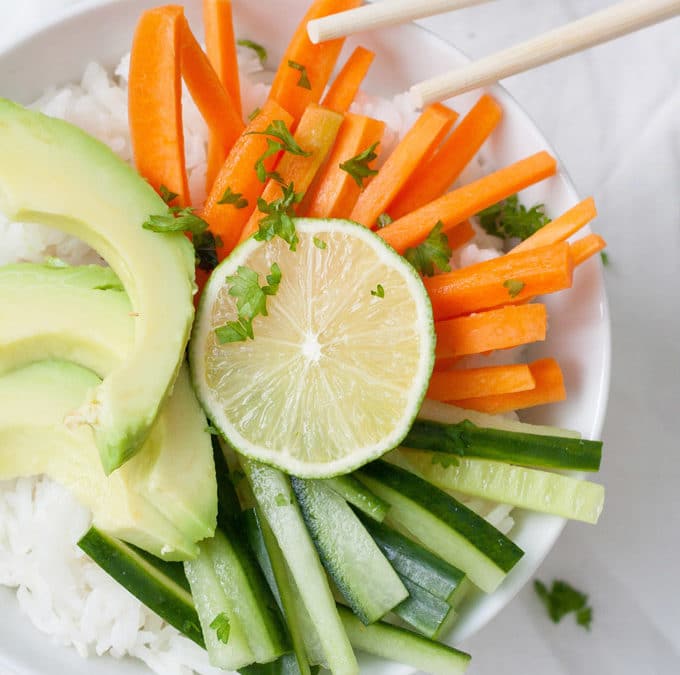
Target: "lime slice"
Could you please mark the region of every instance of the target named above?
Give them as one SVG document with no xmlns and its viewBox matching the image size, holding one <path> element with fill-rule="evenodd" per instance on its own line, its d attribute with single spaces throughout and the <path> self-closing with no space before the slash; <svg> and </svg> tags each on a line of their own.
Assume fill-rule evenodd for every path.
<svg viewBox="0 0 680 675">
<path fill-rule="evenodd" d="M 278 236 L 268 243 L 248 239 L 212 273 L 203 293 L 190 347 L 190 358 L 195 385 L 200 399 L 212 422 L 238 452 L 302 477 L 327 477 L 349 472 L 398 445 L 411 426 L 425 394 L 433 366 L 435 341 L 430 301 L 419 276 L 409 264 L 370 230 L 346 220 L 296 219 L 299 241 L 295 252 Z M 281 279 L 277 294 L 267 298 L 268 316 L 257 316 L 253 322 L 254 339 L 220 345 L 214 330 L 237 317 L 235 298 L 229 295 L 230 284 L 224 280 L 242 266 L 258 271 L 262 287 L 273 263 L 280 266 Z"/>
</svg>

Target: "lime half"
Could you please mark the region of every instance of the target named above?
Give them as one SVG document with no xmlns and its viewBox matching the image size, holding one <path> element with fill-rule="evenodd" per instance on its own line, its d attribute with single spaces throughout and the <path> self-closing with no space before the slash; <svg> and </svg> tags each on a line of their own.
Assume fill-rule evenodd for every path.
<svg viewBox="0 0 680 675">
<path fill-rule="evenodd" d="M 266 243 L 249 238 L 216 268 L 204 289 L 190 347 L 190 359 L 197 394 L 213 423 L 238 452 L 302 477 L 327 477 L 349 472 L 397 446 L 408 432 L 426 392 L 433 365 L 435 341 L 431 305 L 422 282 L 412 266 L 371 231 L 355 223 L 340 220 L 295 219 L 299 241 L 295 252 L 279 236 Z M 252 323 L 254 339 L 220 344 L 214 330 L 237 317 L 236 300 L 231 294 L 228 280 L 242 265 L 259 273 L 262 287 L 275 262 L 281 270 L 281 280 L 276 295 L 267 296 L 267 316 L 258 315 Z"/>
</svg>

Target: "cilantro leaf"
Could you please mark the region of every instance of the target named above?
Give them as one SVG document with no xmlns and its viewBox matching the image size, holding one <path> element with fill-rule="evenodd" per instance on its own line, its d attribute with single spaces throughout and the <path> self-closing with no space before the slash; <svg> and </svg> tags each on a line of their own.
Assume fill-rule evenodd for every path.
<svg viewBox="0 0 680 675">
<path fill-rule="evenodd" d="M 592 608 L 587 605 L 588 596 L 570 586 L 566 581 L 554 580 L 550 591 L 540 580 L 534 580 L 534 589 L 544 604 L 552 621 L 557 624 L 566 615 L 572 612 L 576 614 L 576 620 L 578 624 L 589 630 L 592 620 Z"/>
<path fill-rule="evenodd" d="M 353 157 L 339 164 L 339 168 L 349 174 L 355 181 L 359 188 L 364 188 L 363 179 L 378 173 L 378 171 L 369 167 L 369 163 L 374 160 L 378 154 L 374 152 L 379 142 L 375 142 L 365 150 Z"/>
<path fill-rule="evenodd" d="M 194 209 L 190 207 L 183 208 L 175 207 L 170 207 L 168 213 L 164 215 L 150 215 L 142 225 L 143 228 L 159 233 L 178 232 L 190 232 L 195 235 L 204 232 L 208 227 L 208 223 L 194 213 Z"/>
<path fill-rule="evenodd" d="M 218 640 L 224 644 L 228 644 L 230 631 L 230 622 L 228 617 L 224 611 L 223 613 L 218 614 L 209 625 L 209 627 L 215 630 Z"/>
<path fill-rule="evenodd" d="M 260 44 L 248 39 L 237 39 L 237 45 L 245 47 L 253 50 L 256 54 L 262 66 L 265 66 L 268 56 L 266 48 Z"/>
<path fill-rule="evenodd" d="M 503 238 L 517 238 L 524 240 L 551 221 L 545 214 L 543 204 L 537 204 L 528 209 L 519 202 L 518 194 L 515 194 L 479 212 L 477 216 L 483 229 L 489 234 Z"/>
<path fill-rule="evenodd" d="M 326 249 L 327 245 L 326 242 L 316 237 L 313 237 L 313 245 L 320 249 Z"/>
<path fill-rule="evenodd" d="M 282 187 L 282 196 L 268 203 L 262 198 L 258 198 L 257 204 L 260 212 L 266 214 L 258 223 L 258 231 L 253 237 L 259 241 L 270 241 L 277 235 L 289 244 L 291 250 L 295 252 L 298 240 L 293 219 L 295 214 L 294 207 L 302 200 L 303 194 L 295 192 L 293 183 Z"/>
<path fill-rule="evenodd" d="M 379 215 L 377 219 L 377 226 L 380 230 L 393 222 L 393 220 L 389 214 L 385 212 Z"/>
<path fill-rule="evenodd" d="M 220 200 L 216 203 L 221 204 L 233 204 L 235 208 L 240 209 L 244 208 L 248 206 L 248 200 L 242 197 L 242 193 L 236 193 L 232 191 L 231 187 L 227 187 Z"/>
<path fill-rule="evenodd" d="M 443 468 L 447 468 L 453 466 L 458 466 L 460 463 L 458 457 L 452 454 L 440 452 L 433 452 L 431 461 L 433 465 L 440 464 Z"/>
<path fill-rule="evenodd" d="M 300 76 L 296 86 L 310 90 L 312 89 L 311 84 L 308 77 L 307 71 L 305 66 L 299 63 L 292 60 L 288 60 L 288 66 L 300 72 Z"/>
<path fill-rule="evenodd" d="M 610 265 L 610 259 L 607 252 L 605 251 L 600 251 L 600 256 L 603 266 L 606 267 Z"/>
<path fill-rule="evenodd" d="M 452 254 L 447 235 L 441 231 L 443 227 L 443 222 L 439 220 L 424 242 L 416 247 L 406 249 L 404 256 L 413 266 L 417 271 L 426 276 L 433 276 L 435 273 L 435 267 L 442 272 L 450 271 L 449 261 Z"/>
<path fill-rule="evenodd" d="M 381 298 L 384 298 L 385 296 L 384 288 L 381 284 L 377 284 L 376 290 L 371 290 L 371 295 L 374 296 Z"/>
<path fill-rule="evenodd" d="M 159 193 L 164 202 L 169 205 L 179 196 L 178 193 L 173 192 L 168 189 L 165 185 L 160 185 L 159 189 Z"/>
<path fill-rule="evenodd" d="M 213 270 L 219 262 L 216 249 L 222 247 L 223 243 L 220 237 L 215 237 L 210 230 L 205 230 L 204 232 L 200 232 L 193 235 L 192 240 L 195 252 L 197 267 L 209 272 Z"/>
<path fill-rule="evenodd" d="M 237 321 L 229 321 L 225 324 L 215 329 L 215 333 L 219 343 L 224 344 L 234 342 L 245 341 L 249 338 L 254 339 L 252 327 L 252 321 L 241 319 Z"/>
<path fill-rule="evenodd" d="M 524 288 L 526 284 L 522 281 L 517 279 L 509 279 L 503 282 L 503 286 L 507 289 L 509 294 L 511 298 L 515 298 Z"/>
<path fill-rule="evenodd" d="M 251 131 L 246 133 L 254 135 L 263 135 L 268 136 L 267 141 L 267 149 L 259 159 L 255 162 L 255 169 L 259 180 L 263 182 L 269 178 L 273 178 L 279 182 L 282 182 L 280 175 L 275 172 L 267 172 L 264 162 L 267 158 L 281 151 L 289 152 L 291 154 L 302 156 L 308 156 L 312 153 L 304 151 L 295 140 L 285 123 L 281 120 L 273 120 L 264 131 Z"/>
</svg>

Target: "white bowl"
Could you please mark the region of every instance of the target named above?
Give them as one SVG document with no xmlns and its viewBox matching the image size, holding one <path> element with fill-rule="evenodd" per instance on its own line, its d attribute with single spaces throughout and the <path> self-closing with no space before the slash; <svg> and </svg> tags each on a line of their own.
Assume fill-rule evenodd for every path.
<svg viewBox="0 0 680 675">
<path fill-rule="evenodd" d="M 599 260 L 591 260 L 578 269 L 573 288 L 547 298 L 550 321 L 548 341 L 532 348 L 530 356 L 554 355 L 563 367 L 569 397 L 566 402 L 534 410 L 524 419 L 576 429 L 588 437 L 598 437 L 602 428 L 608 392 L 610 359 L 610 333 L 608 312 Z M 96 60 L 111 68 L 129 48 L 135 23 L 142 10 L 161 3 L 157 0 L 110 0 L 82 5 L 0 53 L 0 95 L 26 104 L 39 96 L 48 85 L 80 80 L 86 62 Z M 20 613 L 11 590 L 0 589 L 0 667 L 24 675 L 67 673 L 74 675 L 129 675 L 148 672 L 141 663 L 104 658 L 83 660 L 72 650 L 50 644 Z M 359 42 L 379 54 L 366 82 L 366 91 L 390 95 L 404 90 L 412 83 L 466 61 L 466 57 L 446 42 L 413 24 L 349 39 L 346 51 Z M 496 593 L 490 596 L 472 595 L 462 607 L 460 617 L 448 640 L 454 645 L 484 626 L 518 591 L 534 573 L 562 531 L 564 520 L 556 517 L 516 511 L 517 523 L 511 536 L 526 554 Z M 235 0 L 237 34 L 255 39 L 268 46 L 270 63 L 276 65 L 309 0 Z M 485 147 L 484 155 L 493 166 L 503 166 L 540 150 L 555 151 L 513 99 L 499 86 L 490 90 L 505 108 L 504 120 Z M 525 191 L 528 203 L 545 202 L 549 215 L 556 216 L 578 201 L 577 193 L 562 167 L 558 175 Z M 392 675 L 411 673 L 410 668 L 362 656 L 361 673 Z M 186 12 L 193 27 L 200 33 L 200 0 L 185 0 Z M 453 99 L 450 105 L 464 114 L 480 94 L 476 92 Z"/>
</svg>

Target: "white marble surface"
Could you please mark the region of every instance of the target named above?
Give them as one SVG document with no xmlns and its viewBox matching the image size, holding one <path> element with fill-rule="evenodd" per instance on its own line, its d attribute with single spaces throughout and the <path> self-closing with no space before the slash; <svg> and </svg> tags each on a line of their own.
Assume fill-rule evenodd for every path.
<svg viewBox="0 0 680 675">
<path fill-rule="evenodd" d="M 605 433 L 606 455 L 600 478 L 607 487 L 607 507 L 597 528 L 571 523 L 538 573 L 543 580 L 563 578 L 590 593 L 594 613 L 593 630 L 587 634 L 569 618 L 554 627 L 529 586 L 496 619 L 463 646 L 474 654 L 470 675 L 634 675 L 670 675 L 680 672 L 680 595 L 677 578 L 680 567 L 680 449 L 677 438 L 680 427 L 680 297 L 680 18 L 667 23 L 505 81 L 506 86 L 533 117 L 555 147 L 582 195 L 595 195 L 600 214 L 595 228 L 608 240 L 611 265 L 606 271 L 613 326 L 613 376 Z M 473 56 L 479 56 L 608 5 L 604 0 L 500 0 L 423 23 Z M 0 46 L 49 14 L 79 0 L 0 0 Z"/>
</svg>

